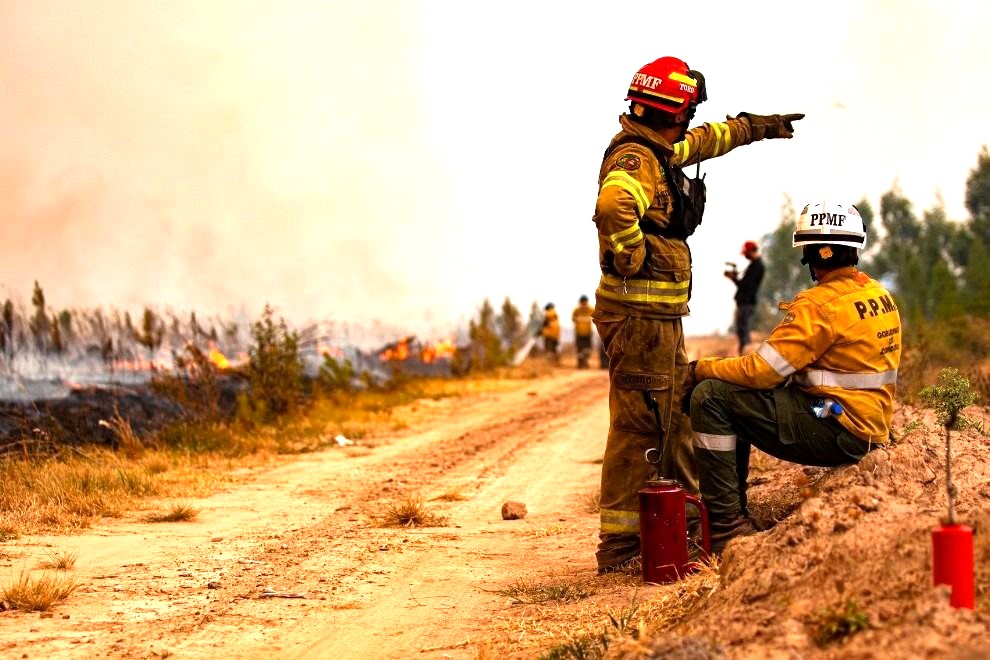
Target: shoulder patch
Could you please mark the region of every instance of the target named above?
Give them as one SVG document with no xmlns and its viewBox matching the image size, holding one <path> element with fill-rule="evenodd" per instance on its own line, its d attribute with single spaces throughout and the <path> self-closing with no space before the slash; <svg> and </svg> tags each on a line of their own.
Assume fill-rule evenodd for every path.
<svg viewBox="0 0 990 660">
<path fill-rule="evenodd" d="M 616 166 L 621 169 L 629 171 L 633 171 L 639 168 L 641 164 L 641 161 L 639 157 L 630 153 L 626 153 L 619 157 L 619 158 L 616 162 Z"/>
</svg>

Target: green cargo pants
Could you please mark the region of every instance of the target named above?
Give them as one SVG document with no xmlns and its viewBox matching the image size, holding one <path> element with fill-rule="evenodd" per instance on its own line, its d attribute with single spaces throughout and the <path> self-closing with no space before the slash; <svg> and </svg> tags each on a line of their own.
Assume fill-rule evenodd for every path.
<svg viewBox="0 0 990 660">
<path fill-rule="evenodd" d="M 658 446 L 658 431 L 656 418 L 644 399 L 644 392 L 657 402 L 664 436 L 660 467 L 663 476 L 676 479 L 689 491 L 697 493 L 697 478 L 693 458 L 693 436 L 688 418 L 680 411 L 680 400 L 688 363 L 680 319 L 665 320 L 605 315 L 595 320 L 609 364 L 610 386 L 610 425 L 602 468 L 600 542 L 596 555 L 600 571 L 612 568 L 639 555 L 639 511 L 638 492 L 654 474 L 656 468 L 645 460 L 645 450 Z"/>
<path fill-rule="evenodd" d="M 690 420 L 695 433 L 695 458 L 699 468 L 700 491 L 714 525 L 746 514 L 746 476 L 748 472 L 748 450 L 751 445 L 777 458 L 799 464 L 830 467 L 858 462 L 871 449 L 871 445 L 848 432 L 834 417 L 818 419 L 810 409 L 817 397 L 792 386 L 768 390 L 755 390 L 716 380 L 705 380 L 696 387 L 691 397 Z"/>
</svg>

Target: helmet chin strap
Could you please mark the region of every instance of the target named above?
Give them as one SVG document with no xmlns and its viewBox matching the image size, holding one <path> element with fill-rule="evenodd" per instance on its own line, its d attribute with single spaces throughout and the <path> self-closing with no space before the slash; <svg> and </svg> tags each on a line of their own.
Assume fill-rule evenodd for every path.
<svg viewBox="0 0 990 660">
<path fill-rule="evenodd" d="M 807 265 L 812 280 L 816 282 L 818 281 L 816 274 L 812 265 L 811 265 L 807 256 L 803 255 L 800 263 L 803 265 Z"/>
</svg>

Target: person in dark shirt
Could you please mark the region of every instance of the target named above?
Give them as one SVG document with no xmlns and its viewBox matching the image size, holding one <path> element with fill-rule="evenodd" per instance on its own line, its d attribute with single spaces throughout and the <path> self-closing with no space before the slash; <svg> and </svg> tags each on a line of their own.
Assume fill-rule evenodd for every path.
<svg viewBox="0 0 990 660">
<path fill-rule="evenodd" d="M 734 299 L 736 303 L 735 326 L 738 342 L 738 352 L 741 356 L 746 346 L 750 341 L 750 335 L 753 318 L 755 313 L 758 290 L 764 275 L 765 268 L 759 253 L 759 246 L 754 241 L 745 241 L 742 250 L 742 255 L 750 262 L 745 269 L 741 277 L 734 267 L 724 273 L 726 277 L 733 281 L 737 288 Z"/>
</svg>

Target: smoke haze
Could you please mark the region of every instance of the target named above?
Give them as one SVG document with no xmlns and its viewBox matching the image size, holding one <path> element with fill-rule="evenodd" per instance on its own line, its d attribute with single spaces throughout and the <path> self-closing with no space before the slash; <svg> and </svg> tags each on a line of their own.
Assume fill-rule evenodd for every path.
<svg viewBox="0 0 990 660">
<path fill-rule="evenodd" d="M 707 75 L 710 100 L 699 108 L 698 120 L 714 121 L 739 112 L 806 112 L 794 139 L 769 141 L 706 163 L 709 201 L 703 226 L 692 240 L 696 275 L 688 333 L 725 329 L 731 319 L 732 284 L 720 276 L 724 260 L 736 260 L 743 240 L 758 240 L 777 226 L 785 193 L 797 207 L 823 193 L 874 203 L 897 182 L 919 210 L 944 202 L 951 219 L 964 220 L 962 200 L 966 176 L 989 137 L 987 80 L 990 44 L 983 34 L 990 10 L 979 3 L 853 1 L 797 9 L 789 2 L 770 0 L 742 13 L 733 2 L 699 1 L 690 10 L 698 29 L 669 29 L 668 3 L 629 1 L 620 12 L 553 1 L 486 6 L 445 0 L 340 2 L 0 0 L 0 211 L 3 219 L 0 294 L 28 299 L 34 279 L 42 283 L 52 307 L 151 306 L 254 316 L 266 301 L 296 324 L 318 319 L 399 326 L 421 335 L 442 334 L 464 323 L 486 296 L 497 306 L 507 294 L 525 313 L 533 302 L 555 301 L 566 317 L 580 294 L 593 295 L 598 276 L 593 210 L 601 153 L 618 126 L 626 83 L 637 68 L 661 55 L 676 54 Z"/>
</svg>

